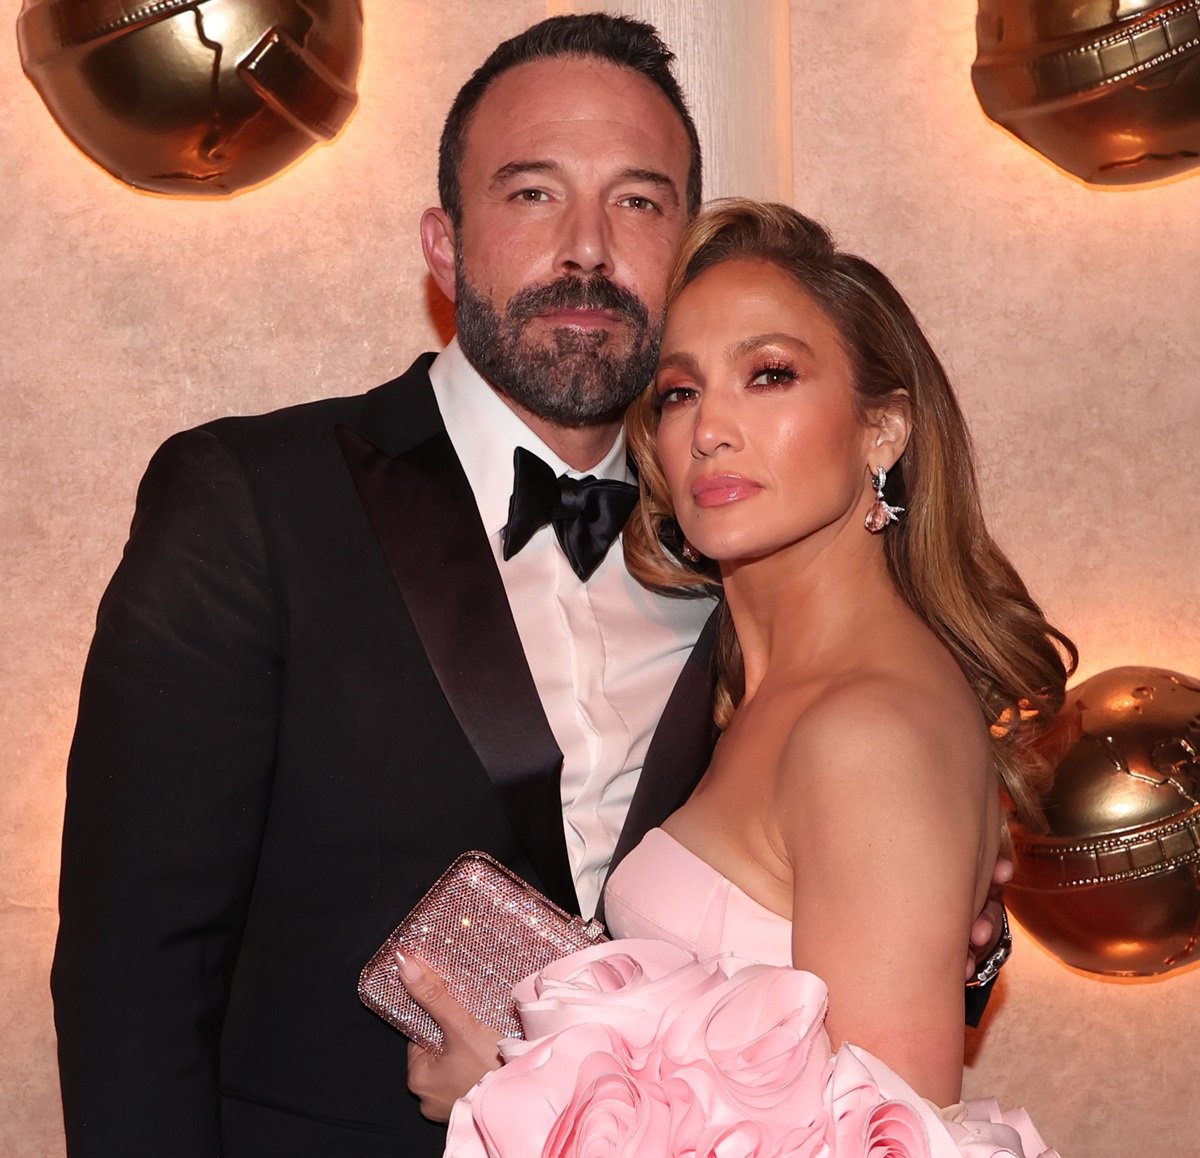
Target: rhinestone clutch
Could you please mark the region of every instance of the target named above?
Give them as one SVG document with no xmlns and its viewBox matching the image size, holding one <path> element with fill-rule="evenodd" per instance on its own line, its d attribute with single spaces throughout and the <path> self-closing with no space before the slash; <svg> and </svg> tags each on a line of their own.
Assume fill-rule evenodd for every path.
<svg viewBox="0 0 1200 1158">
<path fill-rule="evenodd" d="M 370 959 L 359 976 L 358 995 L 365 1005 L 427 1051 L 440 1054 L 444 1038 L 435 1021 L 410 998 L 400 978 L 396 952 L 414 953 L 431 966 L 442 978 L 449 993 L 479 1019 L 508 1037 L 523 1037 L 512 994 L 515 983 L 573 951 L 607 940 L 600 922 L 568 914 L 518 876 L 484 852 L 472 851 L 458 857 Z"/>
</svg>

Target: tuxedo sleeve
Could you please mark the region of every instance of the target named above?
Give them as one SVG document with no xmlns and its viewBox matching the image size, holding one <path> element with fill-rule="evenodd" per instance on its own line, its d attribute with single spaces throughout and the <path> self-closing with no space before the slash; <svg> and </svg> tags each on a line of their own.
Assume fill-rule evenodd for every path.
<svg viewBox="0 0 1200 1158">
<path fill-rule="evenodd" d="M 61 922 L 51 978 L 70 1158 L 171 1154 L 173 1158 L 217 1158 L 220 1152 L 217 1048 L 270 794 L 283 660 L 282 625 L 257 515 L 242 467 L 213 433 L 202 430 L 176 435 L 157 452 L 142 482 L 125 554 L 102 601 L 82 686 L 78 721 L 68 768 L 60 898 Z"/>
</svg>

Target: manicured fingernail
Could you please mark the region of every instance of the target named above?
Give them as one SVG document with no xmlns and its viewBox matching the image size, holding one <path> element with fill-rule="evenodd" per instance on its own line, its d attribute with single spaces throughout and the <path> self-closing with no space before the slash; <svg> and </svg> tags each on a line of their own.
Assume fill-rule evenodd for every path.
<svg viewBox="0 0 1200 1158">
<path fill-rule="evenodd" d="M 408 958 L 400 951 L 396 951 L 395 956 L 397 960 L 401 977 L 404 982 L 409 985 L 421 981 L 421 971 L 416 962 Z"/>
</svg>

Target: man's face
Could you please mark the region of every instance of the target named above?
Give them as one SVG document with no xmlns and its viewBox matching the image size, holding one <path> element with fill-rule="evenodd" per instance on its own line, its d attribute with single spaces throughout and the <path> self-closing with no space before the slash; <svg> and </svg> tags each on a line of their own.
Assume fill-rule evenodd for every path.
<svg viewBox="0 0 1200 1158">
<path fill-rule="evenodd" d="M 482 99 L 468 127 L 461 174 L 462 218 L 455 239 L 455 296 L 459 341 L 472 364 L 500 391 L 532 414 L 566 427 L 613 422 L 653 375 L 668 272 L 687 219 L 686 198 L 689 146 L 681 118 L 658 88 L 635 71 L 590 58 L 567 58 L 530 62 L 499 76 Z"/>
</svg>

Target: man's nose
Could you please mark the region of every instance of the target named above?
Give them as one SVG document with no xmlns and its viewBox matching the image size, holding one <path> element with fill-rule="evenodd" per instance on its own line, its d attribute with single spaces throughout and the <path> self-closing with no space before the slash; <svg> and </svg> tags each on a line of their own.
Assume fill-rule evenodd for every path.
<svg viewBox="0 0 1200 1158">
<path fill-rule="evenodd" d="M 564 215 L 556 266 L 562 274 L 612 276 L 614 268 L 611 224 L 603 206 L 589 203 L 577 203 L 570 206 Z"/>
</svg>

